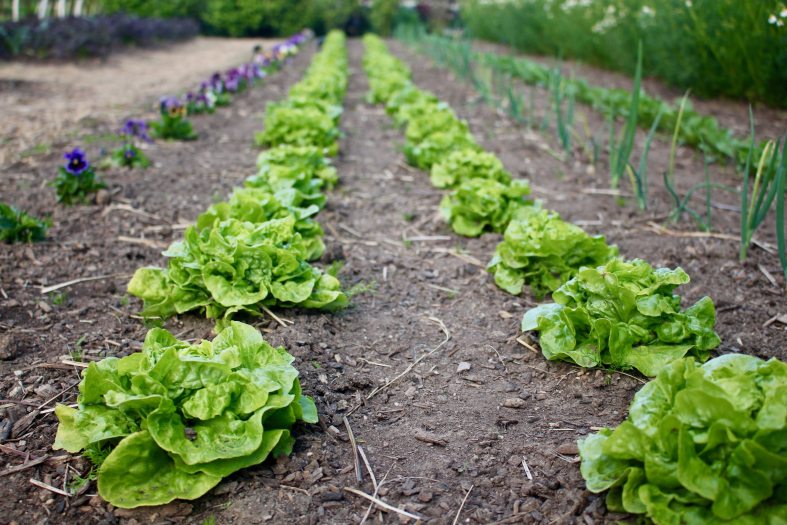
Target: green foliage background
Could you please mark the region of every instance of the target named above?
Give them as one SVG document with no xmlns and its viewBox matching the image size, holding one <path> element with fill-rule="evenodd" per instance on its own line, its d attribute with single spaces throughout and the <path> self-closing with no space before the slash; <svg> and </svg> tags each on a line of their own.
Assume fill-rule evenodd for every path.
<svg viewBox="0 0 787 525">
<path fill-rule="evenodd" d="M 761 101 L 787 108 L 787 17 L 781 17 L 787 4 L 782 0 L 513 0 L 503 2 L 486 2 L 479 0 L 463 0 L 461 16 L 473 37 L 508 44 L 522 51 L 577 59 L 597 65 L 630 73 L 634 71 L 639 39 L 644 43 L 644 74 L 660 77 L 674 85 L 704 96 L 724 95 Z"/>
<path fill-rule="evenodd" d="M 308 26 L 320 35 L 336 28 L 344 29 L 350 34 L 359 34 L 372 28 L 383 34 L 390 34 L 399 8 L 399 0 L 374 0 L 370 7 L 363 6 L 359 0 L 169 0 L 165 2 L 150 0 L 99 0 L 97 10 L 105 13 L 122 12 L 149 17 L 190 17 L 199 20 L 207 34 L 234 36 L 288 36 Z"/>
</svg>

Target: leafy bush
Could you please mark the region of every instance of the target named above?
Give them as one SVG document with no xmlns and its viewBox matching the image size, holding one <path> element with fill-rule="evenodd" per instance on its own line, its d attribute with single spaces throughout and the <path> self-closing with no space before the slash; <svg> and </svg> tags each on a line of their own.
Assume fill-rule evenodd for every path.
<svg viewBox="0 0 787 525">
<path fill-rule="evenodd" d="M 223 478 L 238 470 L 261 463 L 268 457 L 288 455 L 294 443 L 289 431 L 296 421 L 317 422 L 316 406 L 309 397 L 302 395 L 297 370 L 291 364 L 294 359 L 283 347 L 274 348 L 251 326 L 233 321 L 213 340 L 193 345 L 177 339 L 168 331 L 156 328 L 149 331 L 141 351 L 122 358 L 110 357 L 88 366 L 79 385 L 78 408 L 57 404 L 56 412 L 59 422 L 54 448 L 75 453 L 91 447 L 108 447 L 112 449 L 98 469 L 98 492 L 110 504 L 123 508 L 164 504 L 176 499 L 195 499 L 207 492 Z"/>
<path fill-rule="evenodd" d="M 174 242 L 163 255 L 170 258 L 167 269 L 147 267 L 138 269 L 128 285 L 128 292 L 144 300 L 143 316 L 167 317 L 196 309 L 203 310 L 208 318 L 229 318 L 240 311 L 261 316 L 265 306 L 297 307 L 330 310 L 342 308 L 348 303 L 337 279 L 313 267 L 306 261 L 315 248 L 295 231 L 296 219 L 292 214 L 282 218 L 254 224 L 232 219 L 213 224 L 210 228 L 199 229 L 192 226 L 185 231 L 183 241 Z"/>
<path fill-rule="evenodd" d="M 508 184 L 504 184 L 492 179 L 470 179 L 464 181 L 452 192 L 444 197 L 440 204 L 440 212 L 444 219 L 449 222 L 454 231 L 463 236 L 476 237 L 485 231 L 503 232 L 518 210 L 533 202 L 524 198 L 531 193 L 529 185 L 525 180 L 513 180 Z"/>
<path fill-rule="evenodd" d="M 385 36 L 391 35 L 395 20 L 399 10 L 401 1 L 397 0 L 373 0 L 370 13 L 370 20 L 375 33 Z"/>
<path fill-rule="evenodd" d="M 602 266 L 580 270 L 577 275 L 555 291 L 552 296 L 555 303 L 541 305 L 526 312 L 522 321 L 522 331 L 538 330 L 542 352 L 547 359 L 570 361 L 584 367 L 600 366 L 615 369 L 635 368 L 646 376 L 655 376 L 663 368 L 676 359 L 689 355 L 703 361 L 707 359 L 710 350 L 718 346 L 720 339 L 714 331 L 715 311 L 713 301 L 706 296 L 684 311 L 680 306 L 681 298 L 672 293 L 678 286 L 689 282 L 689 276 L 681 269 L 653 268 L 643 260 L 624 261 L 615 259 Z"/>
<path fill-rule="evenodd" d="M 496 285 L 512 294 L 519 295 L 525 285 L 529 286 L 536 297 L 540 298 L 558 288 L 576 275 L 581 267 L 598 267 L 618 255 L 617 247 L 607 245 L 602 235 L 592 236 L 577 226 L 563 221 L 557 213 L 532 207 L 528 207 L 517 211 L 516 215 L 505 230 L 503 241 L 497 245 L 494 256 L 486 268 L 494 275 Z"/>
<path fill-rule="evenodd" d="M 0 241 L 9 243 L 20 242 L 31 242 L 44 240 L 51 221 L 47 219 L 38 219 L 13 206 L 0 202 Z"/>
<path fill-rule="evenodd" d="M 579 441 L 582 474 L 591 492 L 608 491 L 607 506 L 611 511 L 645 515 L 658 525 L 677 524 L 782 524 L 786 515 L 787 446 L 785 416 L 787 401 L 787 365 L 774 358 L 766 362 L 749 355 L 727 354 L 698 366 L 693 359 L 679 359 L 666 366 L 634 396 L 627 419 L 615 429 L 604 429 Z"/>
<path fill-rule="evenodd" d="M 181 41 L 196 36 L 200 27 L 194 20 L 173 18 L 169 19 L 141 18 L 118 13 L 93 17 L 77 17 L 37 19 L 31 18 L 22 21 L 0 23 L 0 58 L 23 57 L 27 59 L 67 59 L 93 57 L 106 57 L 112 52 L 125 45 L 144 46 L 152 46 L 165 41 Z"/>
<path fill-rule="evenodd" d="M 439 188 L 454 188 L 466 180 L 471 179 L 492 179 L 504 184 L 510 183 L 511 175 L 504 168 L 501 161 L 492 153 L 470 149 L 455 151 L 437 163 L 432 166 L 430 176 L 432 184 Z"/>
<path fill-rule="evenodd" d="M 265 177 L 272 185 L 277 186 L 275 181 L 289 179 L 295 179 L 307 174 L 311 178 L 320 180 L 328 189 L 333 188 L 338 182 L 338 176 L 335 168 L 331 164 L 330 159 L 324 157 L 320 149 L 314 146 L 292 146 L 284 145 L 262 152 L 257 159 L 258 177 Z"/>
</svg>

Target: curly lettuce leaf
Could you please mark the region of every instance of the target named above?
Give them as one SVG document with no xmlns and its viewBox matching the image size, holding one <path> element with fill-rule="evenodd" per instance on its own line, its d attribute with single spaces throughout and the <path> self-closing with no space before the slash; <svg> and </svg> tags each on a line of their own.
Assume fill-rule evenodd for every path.
<svg viewBox="0 0 787 525">
<path fill-rule="evenodd" d="M 677 286 L 688 282 L 689 278 L 682 269 L 653 268 L 643 260 L 625 261 L 614 259 L 601 267 L 581 269 L 576 276 L 554 291 L 553 298 L 556 304 L 549 307 L 541 306 L 525 313 L 522 326 L 523 330 L 538 330 L 542 351 L 547 358 L 572 361 L 584 367 L 604 367 L 616 369 L 635 368 L 645 375 L 653 376 L 670 363 L 685 356 L 693 356 L 703 361 L 707 359 L 710 350 L 719 345 L 720 339 L 714 330 L 715 312 L 712 300 L 706 296 L 684 311 L 680 306 L 680 297 L 672 293 Z"/>
<path fill-rule="evenodd" d="M 456 233 L 470 237 L 477 237 L 486 231 L 503 232 L 520 208 L 531 205 L 534 201 L 524 198 L 530 194 L 529 184 L 523 180 L 515 180 L 508 184 L 504 184 L 492 179 L 469 179 L 464 181 L 452 192 L 444 197 L 440 205 L 440 213 Z"/>
<path fill-rule="evenodd" d="M 518 211 L 504 232 L 504 240 L 497 245 L 494 256 L 486 268 L 494 275 L 497 286 L 514 295 L 520 295 L 525 285 L 529 286 L 536 297 L 540 298 L 555 290 L 577 274 L 580 268 L 587 266 L 594 267 L 604 264 L 618 255 L 617 247 L 607 245 L 603 236 L 591 236 L 579 227 L 563 221 L 557 213 L 526 206 Z"/>
<path fill-rule="evenodd" d="M 787 389 L 787 364 L 775 359 L 766 362 L 751 356 L 731 354 L 719 357 L 699 367 L 693 358 L 678 359 L 661 369 L 656 378 L 635 394 L 627 420 L 614 429 L 604 429 L 579 441 L 582 474 L 591 492 L 608 491 L 607 503 L 610 510 L 646 515 L 658 525 L 678 523 L 701 524 L 779 524 L 787 509 L 783 499 L 787 486 L 787 419 L 783 396 Z M 768 414 L 773 399 L 783 408 L 778 415 Z M 745 391 L 744 400 L 739 397 L 743 387 Z"/>
<path fill-rule="evenodd" d="M 471 149 L 454 151 L 443 159 L 432 166 L 430 174 L 431 183 L 438 188 L 454 188 L 464 181 L 471 179 L 492 179 L 504 184 L 510 184 L 512 176 L 504 168 L 501 161 L 492 153 Z"/>
<path fill-rule="evenodd" d="M 283 348 L 271 347 L 254 327 L 232 321 L 214 340 L 193 344 L 177 340 L 169 331 L 157 328 L 149 331 L 141 352 L 120 359 L 110 358 L 92 364 L 83 372 L 77 410 L 59 404 L 55 411 L 60 422 L 54 448 L 77 452 L 97 443 L 114 448 L 98 472 L 99 493 L 112 504 L 123 507 L 166 503 L 176 498 L 192 499 L 198 497 L 232 472 L 262 462 L 270 455 L 288 454 L 292 448 L 291 426 L 298 421 L 317 422 L 317 415 L 313 400 L 302 394 L 297 371 L 292 365 L 293 357 Z"/>
</svg>

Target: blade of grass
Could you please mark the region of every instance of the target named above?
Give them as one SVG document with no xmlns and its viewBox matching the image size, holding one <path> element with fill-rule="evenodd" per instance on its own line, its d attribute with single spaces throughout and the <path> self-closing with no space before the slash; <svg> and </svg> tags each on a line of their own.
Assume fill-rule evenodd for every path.
<svg viewBox="0 0 787 525">
<path fill-rule="evenodd" d="M 647 209 L 648 185 L 648 160 L 650 148 L 652 142 L 663 114 L 663 110 L 660 110 L 655 119 L 646 137 L 644 148 L 637 171 L 637 186 L 636 190 L 639 207 L 643 210 Z"/>
<path fill-rule="evenodd" d="M 743 172 L 743 181 L 741 191 L 741 243 L 739 255 L 739 259 L 742 263 L 746 258 L 748 249 L 748 241 L 750 237 L 748 233 L 749 224 L 748 190 L 750 175 L 750 171 L 753 154 L 755 137 L 753 112 L 751 106 L 749 106 L 750 136 L 750 144 Z"/>
<path fill-rule="evenodd" d="M 637 63 L 632 91 L 631 101 L 623 138 L 621 143 L 618 148 L 619 152 L 617 156 L 611 184 L 612 188 L 617 188 L 620 179 L 624 173 L 633 149 L 635 136 L 637 128 L 639 101 L 641 88 L 643 51 L 642 42 L 640 41 L 638 47 Z"/>
</svg>

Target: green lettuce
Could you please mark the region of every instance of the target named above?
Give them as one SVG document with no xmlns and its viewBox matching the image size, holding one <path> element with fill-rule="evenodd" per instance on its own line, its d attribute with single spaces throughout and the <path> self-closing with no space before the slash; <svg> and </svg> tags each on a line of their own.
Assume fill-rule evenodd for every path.
<svg viewBox="0 0 787 525">
<path fill-rule="evenodd" d="M 386 112 L 389 116 L 393 117 L 397 125 L 402 125 L 410 119 L 412 115 L 422 114 L 424 108 L 436 105 L 441 107 L 437 97 L 431 93 L 419 89 L 409 82 L 400 90 L 395 93 L 386 101 L 385 106 Z"/>
<path fill-rule="evenodd" d="M 313 107 L 296 108 L 278 104 L 269 104 L 265 116 L 265 131 L 256 134 L 256 143 L 261 146 L 276 146 L 284 144 L 299 146 L 316 146 L 321 148 L 330 156 L 334 156 L 338 153 L 340 132 L 331 116 Z"/>
<path fill-rule="evenodd" d="M 486 268 L 494 275 L 496 285 L 514 295 L 520 294 L 524 286 L 528 285 L 536 297 L 540 298 L 552 292 L 577 274 L 582 266 L 596 267 L 619 255 L 617 247 L 607 245 L 603 236 L 591 236 L 578 226 L 563 221 L 556 212 L 529 207 L 519 210 L 504 232 L 504 240 L 497 245 L 494 256 Z"/>
<path fill-rule="evenodd" d="M 317 97 L 299 93 L 292 94 L 284 101 L 278 104 L 279 107 L 287 107 L 299 109 L 308 108 L 316 109 L 322 113 L 328 115 L 337 125 L 343 112 L 343 106 L 327 101 L 328 100 Z M 304 93 L 312 87 L 298 86 L 302 89 L 298 90 Z"/>
<path fill-rule="evenodd" d="M 266 457 L 288 455 L 294 443 L 289 431 L 296 421 L 317 422 L 316 406 L 309 397 L 302 395 L 297 370 L 292 365 L 293 358 L 283 347 L 275 348 L 267 343 L 256 329 L 246 324 L 231 322 L 212 342 L 206 341 L 193 345 L 177 339 L 168 331 L 156 328 L 149 331 L 140 352 L 121 358 L 110 357 L 90 364 L 82 375 L 76 409 L 61 404 L 55 408 L 59 424 L 53 448 L 76 453 L 93 446 L 110 447 L 111 451 L 98 469 L 97 481 L 99 494 L 113 505 L 123 508 L 164 504 L 176 499 L 194 499 L 203 495 L 225 477 L 240 469 L 261 463 Z"/>
<path fill-rule="evenodd" d="M 614 369 L 636 369 L 646 376 L 654 376 L 673 361 L 689 355 L 703 361 L 708 358 L 710 350 L 718 346 L 721 341 L 714 330 L 715 312 L 713 301 L 707 296 L 683 311 L 680 306 L 681 298 L 672 293 L 678 286 L 689 282 L 689 276 L 680 268 L 673 270 L 666 268 L 653 269 L 647 262 L 639 259 L 628 261 L 614 259 L 601 267 L 581 269 L 576 276 L 556 290 L 552 296 L 555 303 L 541 305 L 526 312 L 522 321 L 522 331 L 538 330 L 542 353 L 547 359 L 571 361 L 583 367 L 601 366 Z"/>
<path fill-rule="evenodd" d="M 306 260 L 310 261 L 318 259 L 323 254 L 325 247 L 322 238 L 324 233 L 318 222 L 312 218 L 321 208 L 315 204 L 299 207 L 297 200 L 298 195 L 291 192 L 281 191 L 281 201 L 279 196 L 261 188 L 235 188 L 228 201 L 214 204 L 205 212 L 198 217 L 196 224 L 197 229 L 213 228 L 214 224 L 230 219 L 258 224 L 274 219 L 280 219 L 291 215 L 295 221 L 293 229 L 300 236 L 304 246 Z"/>
<path fill-rule="evenodd" d="M 324 187 L 331 190 L 338 182 L 338 177 L 336 168 L 332 166 L 330 159 L 325 157 L 320 149 L 314 146 L 300 146 L 283 145 L 261 152 L 257 159 L 257 174 L 247 180 L 255 181 L 264 180 L 272 187 L 277 190 L 287 187 L 296 187 L 307 193 Z M 312 179 L 317 181 L 312 183 Z"/>
<path fill-rule="evenodd" d="M 504 168 L 501 161 L 492 153 L 469 149 L 467 150 L 456 150 L 432 166 L 430 177 L 433 185 L 439 188 L 454 188 L 464 181 L 470 179 L 492 179 L 504 184 L 509 184 L 512 176 Z"/>
<path fill-rule="evenodd" d="M 417 144 L 423 141 L 431 135 L 437 132 L 445 132 L 452 131 L 454 127 L 460 133 L 469 131 L 467 123 L 457 118 L 452 109 L 445 105 L 435 104 L 425 112 L 408 121 L 405 131 L 405 137 L 408 143 Z"/>
<path fill-rule="evenodd" d="M 366 98 L 368 102 L 373 104 L 386 103 L 394 96 L 412 85 L 409 79 L 411 75 L 409 68 L 405 63 L 388 53 L 378 53 L 366 52 L 363 58 L 363 66 L 369 77 L 369 83 L 370 89 Z M 368 49 L 375 45 L 368 36 L 364 36 L 364 42 Z"/>
<path fill-rule="evenodd" d="M 433 133 L 419 143 L 406 142 L 404 148 L 404 152 L 407 160 L 410 165 L 426 170 L 452 152 L 461 149 L 467 149 L 480 150 L 471 133 L 461 126 L 453 126 L 449 128 Z"/>
<path fill-rule="evenodd" d="M 295 230 L 296 220 L 292 214 L 281 218 L 255 224 L 232 219 L 216 222 L 209 228 L 199 229 L 192 226 L 185 231 L 183 240 L 173 243 L 163 254 L 170 259 L 166 269 L 149 267 L 141 268 L 136 271 L 128 286 L 129 293 L 142 299 L 145 304 L 141 315 L 167 317 L 196 309 L 203 310 L 208 318 L 229 318 L 238 312 L 261 315 L 265 306 L 297 307 L 333 310 L 346 306 L 348 300 L 336 278 L 313 267 L 306 261 L 310 247 Z"/>
<path fill-rule="evenodd" d="M 787 511 L 787 364 L 775 359 L 764 361 L 750 355 L 728 354 L 714 359 L 700 366 L 691 358 L 678 359 L 662 368 L 655 379 L 647 384 L 634 396 L 627 419 L 615 429 L 604 429 L 579 441 L 582 474 L 590 491 L 598 493 L 608 490 L 607 505 L 610 511 L 644 514 L 658 525 L 714 525 L 718 524 L 757 525 L 784 525 Z"/>
<path fill-rule="evenodd" d="M 503 232 L 518 210 L 527 205 L 532 205 L 533 201 L 524 199 L 530 192 L 529 184 L 524 180 L 513 180 L 508 184 L 504 184 L 492 179 L 469 179 L 464 181 L 452 192 L 443 198 L 440 205 L 440 212 L 444 219 L 449 222 L 454 231 L 459 234 L 470 237 L 475 237 L 486 231 Z"/>
</svg>

